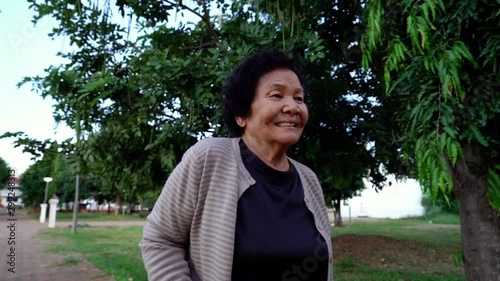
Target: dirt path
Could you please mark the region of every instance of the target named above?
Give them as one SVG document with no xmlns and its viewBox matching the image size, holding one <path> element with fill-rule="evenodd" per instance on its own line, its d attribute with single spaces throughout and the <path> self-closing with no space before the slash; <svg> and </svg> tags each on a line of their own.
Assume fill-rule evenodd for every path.
<svg viewBox="0 0 500 281">
<path fill-rule="evenodd" d="M 57 254 L 46 251 L 46 243 L 36 236 L 37 231 L 48 228 L 47 223 L 42 224 L 26 215 L 14 213 L 12 217 L 8 215 L 7 209 L 0 207 L 0 279 L 4 281 L 29 281 L 33 280 L 42 281 L 65 281 L 69 280 L 76 281 L 114 281 L 115 279 L 107 275 L 90 263 L 76 253 L 71 256 L 72 261 L 77 257 L 78 262 L 69 262 L 69 257 L 63 254 Z"/>
</svg>

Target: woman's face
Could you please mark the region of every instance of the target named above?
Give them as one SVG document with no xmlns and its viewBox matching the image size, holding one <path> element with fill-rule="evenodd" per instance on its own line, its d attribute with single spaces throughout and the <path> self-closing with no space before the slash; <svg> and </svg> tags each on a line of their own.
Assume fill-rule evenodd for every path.
<svg viewBox="0 0 500 281">
<path fill-rule="evenodd" d="M 284 68 L 274 70 L 262 76 L 257 83 L 255 95 L 251 105 L 249 116 L 245 117 L 236 117 L 238 124 L 244 128 L 243 138 L 250 137 L 260 145 L 282 145 L 287 148 L 296 143 L 299 139 L 308 120 L 308 110 L 304 100 L 304 92 L 300 82 L 297 76 L 292 70 Z"/>
</svg>

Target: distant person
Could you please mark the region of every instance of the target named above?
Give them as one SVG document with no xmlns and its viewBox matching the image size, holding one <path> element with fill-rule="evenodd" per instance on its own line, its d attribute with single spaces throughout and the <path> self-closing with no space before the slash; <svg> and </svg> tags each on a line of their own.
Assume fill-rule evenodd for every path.
<svg viewBox="0 0 500 281">
<path fill-rule="evenodd" d="M 262 281 L 310 280 L 321 281 L 332 280 L 332 248 L 329 221 L 321 187 L 315 173 L 301 163 L 287 157 L 287 150 L 298 141 L 308 120 L 308 109 L 304 101 L 305 95 L 300 73 L 293 60 L 279 50 L 272 49 L 252 55 L 242 62 L 227 78 L 223 91 L 224 121 L 234 138 L 207 138 L 200 141 L 189 149 L 169 177 L 145 225 L 140 246 L 149 280 Z"/>
</svg>

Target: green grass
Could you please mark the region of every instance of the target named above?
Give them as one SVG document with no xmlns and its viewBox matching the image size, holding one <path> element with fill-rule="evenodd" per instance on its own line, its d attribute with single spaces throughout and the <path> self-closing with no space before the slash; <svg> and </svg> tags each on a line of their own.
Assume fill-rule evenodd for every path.
<svg viewBox="0 0 500 281">
<path fill-rule="evenodd" d="M 123 214 L 116 215 L 113 213 L 109 214 L 105 213 L 89 213 L 80 212 L 78 215 L 78 222 L 93 221 L 145 221 L 146 219 L 147 213 L 143 213 L 141 214 L 137 213 L 131 214 L 127 214 L 121 215 Z M 57 212 L 56 217 L 56 221 L 73 221 L 73 212 Z M 39 219 L 40 213 L 33 213 L 29 215 L 34 219 Z"/>
<path fill-rule="evenodd" d="M 434 217 L 429 220 L 437 224 L 447 224 L 458 225 L 460 224 L 460 220 L 459 216 L 452 214 L 446 213 L 442 213 Z"/>
<path fill-rule="evenodd" d="M 69 266 L 78 264 L 81 260 L 73 256 L 69 256 L 67 257 L 59 264 L 57 265 L 69 265 Z"/>
<path fill-rule="evenodd" d="M 432 221 L 432 224 L 427 220 L 420 218 L 388 219 L 369 221 L 353 221 L 352 223 L 344 222 L 345 227 L 331 227 L 332 236 L 347 234 L 368 235 L 380 235 L 398 239 L 412 240 L 424 242 L 435 245 L 454 246 L 459 245 L 461 241 L 457 216 L 447 214 L 435 217 Z"/>
<path fill-rule="evenodd" d="M 51 243 L 49 250 L 67 255 L 76 252 L 82 253 L 83 257 L 114 278 L 118 281 L 147 281 L 147 276 L 141 258 L 141 254 L 138 245 L 142 235 L 142 227 L 129 227 L 125 228 L 109 227 L 88 227 L 79 229 L 76 235 L 72 235 L 70 229 L 47 229 L 40 234 Z M 345 227 L 336 227 L 331 229 L 333 237 L 344 234 L 365 235 L 381 235 L 407 241 L 417 241 L 415 245 L 426 244 L 425 248 L 446 249 L 447 253 L 460 252 L 460 241 L 458 225 L 438 225 L 435 221 L 453 222 L 455 218 L 448 216 L 440 218 L 436 216 L 433 225 L 420 218 L 412 218 L 396 220 L 385 220 L 365 222 L 355 221 Z M 456 272 L 447 272 L 445 268 L 431 274 L 425 264 L 417 264 L 412 268 L 392 268 L 370 267 L 356 260 L 348 255 L 335 257 L 337 261 L 334 270 L 334 281 L 465 281 L 465 276 Z M 70 265 L 78 262 L 78 259 L 68 258 L 66 263 Z M 430 257 L 426 264 L 433 262 Z M 413 259 L 411 255 L 406 259 Z"/>
<path fill-rule="evenodd" d="M 409 268 L 383 268 L 379 266 L 370 267 L 365 265 L 363 261 L 357 260 L 349 255 L 338 257 L 334 270 L 335 281 L 432 281 L 465 281 L 465 277 L 460 271 L 460 265 L 454 268 L 453 264 L 461 252 L 461 244 L 458 215 L 440 214 L 432 219 L 432 224 L 422 218 L 388 219 L 368 221 L 354 221 L 350 223 L 345 221 L 345 227 L 332 227 L 332 237 L 344 235 L 377 235 L 407 241 L 409 252 L 415 252 L 415 256 L 421 256 L 430 250 L 444 256 L 445 260 L 449 260 L 449 265 L 438 272 L 430 272 L 429 264 L 434 263 L 431 257 L 424 263 L 415 262 L 415 265 Z M 411 260 L 412 256 L 403 258 Z M 394 257 L 401 257 L 394 253 Z"/>
<path fill-rule="evenodd" d="M 465 281 L 465 278 L 449 273 L 431 274 L 427 273 L 411 272 L 403 270 L 394 270 L 376 269 L 365 267 L 358 265 L 353 261 L 349 259 L 346 263 L 343 259 L 334 269 L 334 277 L 335 281 Z"/>
<path fill-rule="evenodd" d="M 86 228 L 80 228 L 74 236 L 69 229 L 47 229 L 39 234 L 44 238 L 50 241 L 49 251 L 64 254 L 76 252 L 83 254 L 84 258 L 109 275 L 114 277 L 118 281 L 147 281 L 147 277 L 141 257 L 140 250 L 138 246 L 142 233 L 142 227 L 128 227 L 124 228 L 116 227 L 90 227 Z M 73 264 L 78 260 L 69 258 L 66 263 Z"/>
</svg>

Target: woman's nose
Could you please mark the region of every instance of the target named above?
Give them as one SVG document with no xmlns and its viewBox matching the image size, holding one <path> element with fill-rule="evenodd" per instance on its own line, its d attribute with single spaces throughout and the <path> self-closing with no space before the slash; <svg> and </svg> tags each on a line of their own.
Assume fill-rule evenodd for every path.
<svg viewBox="0 0 500 281">
<path fill-rule="evenodd" d="M 285 103 L 283 106 L 283 112 L 285 113 L 294 115 L 300 113 L 300 109 L 299 106 L 296 101 L 292 98 L 287 98 L 286 100 L 285 98 Z"/>
</svg>

